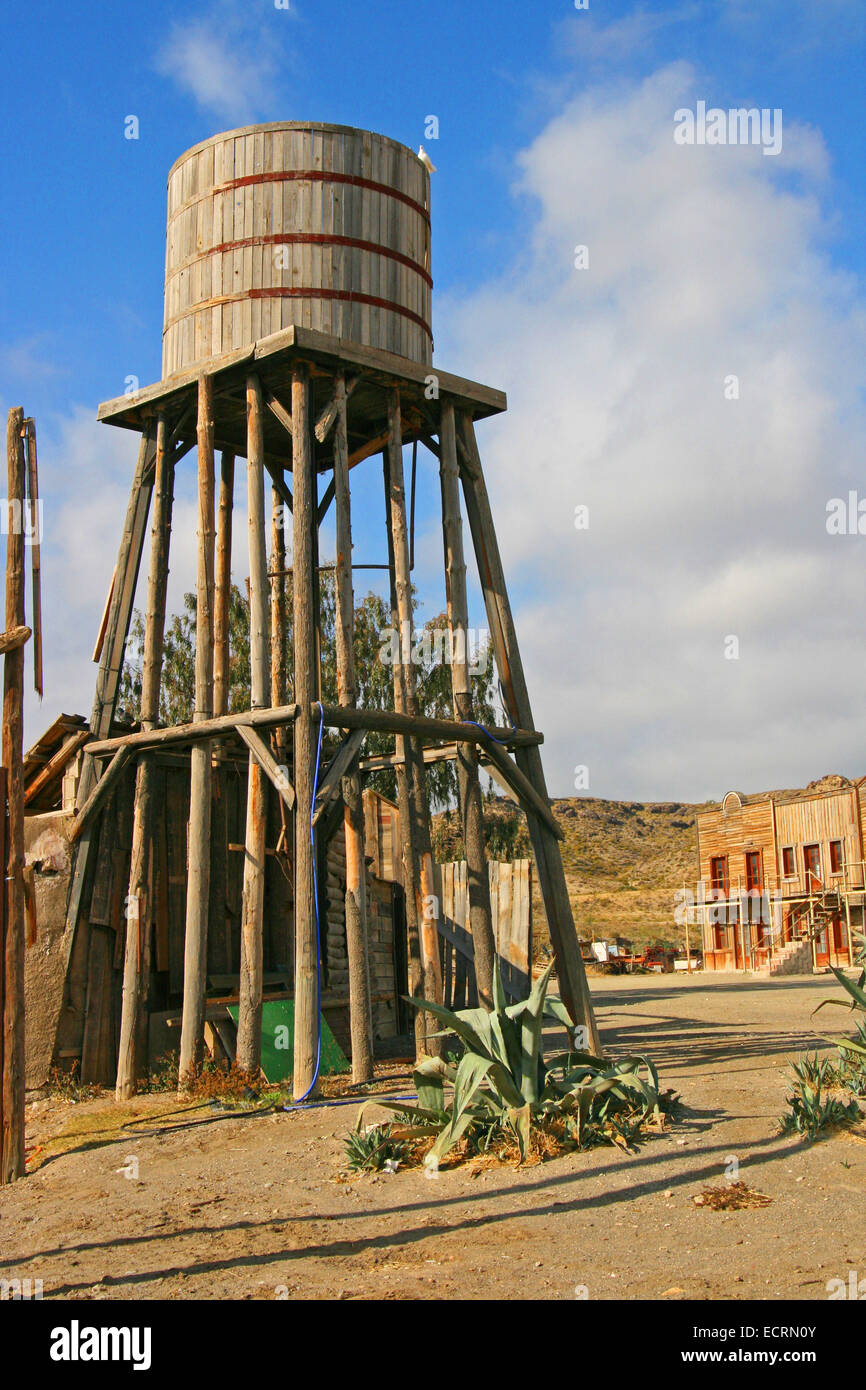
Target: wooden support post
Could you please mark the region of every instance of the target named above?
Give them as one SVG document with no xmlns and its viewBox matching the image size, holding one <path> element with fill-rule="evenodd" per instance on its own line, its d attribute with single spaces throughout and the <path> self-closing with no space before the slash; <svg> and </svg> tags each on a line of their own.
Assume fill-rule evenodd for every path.
<svg viewBox="0 0 866 1390">
<path fill-rule="evenodd" d="M 231 586 L 231 558 L 234 479 L 234 454 L 223 450 L 220 461 L 220 482 L 217 524 L 214 605 L 214 680 L 213 711 L 215 718 L 228 713 L 230 677 L 230 652 L 229 629 Z"/>
<path fill-rule="evenodd" d="M 315 848 L 311 824 L 317 731 L 310 704 L 319 698 L 316 613 L 313 606 L 316 589 L 315 559 L 316 491 L 311 386 L 307 366 L 298 363 L 293 370 L 292 399 L 293 441 L 293 572 L 294 696 L 300 707 L 295 727 L 294 768 L 296 798 L 295 815 L 295 999 L 293 1088 L 295 1100 L 316 1092 L 317 1080 L 317 1057 L 320 1022 L 319 977 L 320 962 L 315 895 Z"/>
<path fill-rule="evenodd" d="M 25 1176 L 25 907 L 24 878 L 23 710 L 24 646 L 17 646 L 4 656 L 2 754 L 8 800 L 8 836 L 4 848 L 4 911 L 0 917 L 0 1014 L 0 1185 Z M 8 468 L 5 626 L 7 630 L 25 625 L 25 550 L 24 539 L 25 467 L 22 408 L 10 409 L 7 426 L 7 460 Z"/>
<path fill-rule="evenodd" d="M 108 606 L 100 652 L 96 689 L 90 724 L 91 732 L 96 739 L 105 739 L 109 734 L 113 719 L 144 543 L 153 485 L 156 444 L 156 425 L 142 435 Z M 88 869 L 98 837 L 98 820 L 92 820 L 83 830 L 76 853 L 67 908 L 67 931 L 66 964 L 68 968 L 75 936 Z M 93 786 L 93 762 L 85 757 L 78 789 L 79 804 L 85 802 Z"/>
<path fill-rule="evenodd" d="M 468 650 L 468 605 L 460 504 L 455 412 L 453 403 L 445 399 L 441 406 L 440 463 L 447 611 L 449 624 L 452 690 L 456 719 L 472 722 L 474 714 Z M 489 1009 L 493 1007 L 493 972 L 495 967 L 496 945 L 493 929 L 489 877 L 484 841 L 483 812 L 476 745 L 461 742 L 457 747 L 457 768 L 464 846 L 466 856 L 469 906 L 469 927 L 473 942 L 477 992 L 481 1004 Z"/>
<path fill-rule="evenodd" d="M 424 972 L 422 960 L 417 898 L 415 888 L 419 873 L 414 831 L 410 784 L 411 772 L 408 760 L 411 756 L 409 738 L 398 732 L 395 736 L 395 776 L 401 840 L 402 873 L 407 934 L 408 995 L 416 999 L 424 996 Z M 393 631 L 399 632 L 399 627 L 390 518 L 390 480 L 388 451 L 384 455 L 384 470 L 387 536 L 389 560 L 391 620 Z M 439 1027 L 431 1015 L 415 1010 L 413 1022 L 414 1026 L 416 1058 L 420 1058 L 428 1053 L 427 1034 Z M 405 714 L 405 689 L 399 660 L 392 664 L 392 672 L 395 712 Z M 401 654 L 403 645 L 401 632 L 398 645 Z"/>
<path fill-rule="evenodd" d="M 250 752 L 249 760 L 241 925 L 241 967 L 237 1053 L 238 1068 L 257 1077 L 261 1058 L 263 927 L 267 817 L 267 778 L 259 760 Z M 261 383 L 254 374 L 247 378 L 247 435 L 248 527 L 250 580 L 250 632 L 251 708 L 262 708 L 268 706 L 269 682 L 268 592 L 265 520 L 263 403 Z"/>
<path fill-rule="evenodd" d="M 511 720 L 520 726 L 532 727 L 531 707 L 516 636 L 497 539 L 471 417 L 461 412 L 458 439 L 464 495 L 499 675 Z M 588 1050 L 598 1054 L 601 1046 L 585 974 L 557 839 L 539 815 L 527 815 L 554 955 L 561 996 L 575 1023 L 586 1027 Z M 525 747 L 516 751 L 516 762 L 540 795 L 548 800 L 540 753 L 537 747 Z"/>
<path fill-rule="evenodd" d="M 351 1050 L 353 1083 L 360 1084 L 373 1078 L 373 1046 L 368 947 L 364 822 L 360 775 L 356 760 L 342 779 L 344 815 L 346 874 L 345 911 L 349 983 Z M 357 698 L 354 655 L 354 602 L 352 568 L 351 513 L 345 375 L 339 371 L 335 383 L 334 456 L 334 492 L 336 508 L 336 652 L 338 699 L 341 704 L 355 706 Z"/>
<path fill-rule="evenodd" d="M 191 750 L 187 893 L 184 956 L 184 986 L 179 1067 L 179 1091 L 182 1095 L 201 1066 L 204 1044 L 208 924 L 210 892 L 210 835 L 212 804 L 212 745 L 209 739 L 195 744 Z M 204 372 L 199 376 L 197 438 L 198 464 L 198 534 L 194 721 L 201 722 L 213 716 L 214 672 L 213 616 L 215 591 L 214 436 L 213 378 Z"/>
<path fill-rule="evenodd" d="M 287 698 L 286 607 L 286 524 L 288 512 L 279 487 L 272 486 L 272 514 L 271 547 L 269 570 L 270 586 L 271 704 L 276 707 L 284 705 Z M 273 747 L 276 763 L 287 770 L 289 740 L 286 728 L 281 726 L 272 731 Z M 281 797 L 280 807 L 280 846 L 288 848 L 290 833 L 289 808 Z M 284 489 L 284 474 L 280 469 L 279 477 Z"/>
<path fill-rule="evenodd" d="M 288 670 L 286 666 L 286 525 L 292 513 L 286 502 L 285 469 L 271 470 L 271 558 L 268 573 L 271 583 L 271 706 L 285 705 L 288 688 Z M 285 786 L 288 782 L 289 756 L 289 733 L 284 726 L 277 726 L 271 736 L 275 763 L 279 770 L 279 804 L 279 832 L 276 850 L 285 854 L 286 870 L 292 861 L 292 807 L 295 802 L 295 787 L 290 798 L 285 795 Z M 274 911 L 289 919 L 289 869 L 278 886 L 282 902 L 274 902 Z M 286 931 L 284 941 L 291 942 L 291 933 Z"/>
<path fill-rule="evenodd" d="M 34 688 L 41 700 L 43 696 L 42 604 L 41 599 L 41 520 L 38 485 L 38 470 L 35 420 L 30 418 L 25 421 L 27 448 L 27 487 L 30 518 L 33 648 L 34 674 Z"/>
<path fill-rule="evenodd" d="M 148 893 L 155 812 L 155 788 L 157 772 L 153 753 L 142 752 L 136 770 L 129 889 L 126 901 L 126 927 L 121 1016 L 116 1083 L 116 1099 L 130 1099 L 146 1066 L 146 999 L 150 970 L 149 911 L 145 910 Z M 142 676 L 141 715 L 143 728 L 151 730 L 158 720 L 164 636 L 169 547 L 173 502 L 173 464 L 166 448 L 166 427 L 164 417 L 158 418 L 156 440 L 155 498 L 152 524 Z M 122 764 L 119 752 L 91 796 L 105 795 Z M 83 821 L 92 797 L 88 799 L 78 819 Z"/>
<path fill-rule="evenodd" d="M 394 591 L 400 639 L 396 645 L 399 655 L 394 664 L 395 701 L 399 696 L 404 713 L 417 715 L 416 675 L 411 658 L 411 639 L 413 624 L 413 610 L 402 452 L 402 427 L 399 392 L 395 389 L 390 394 L 388 405 L 388 506 L 390 558 L 393 562 Z M 418 926 L 424 981 L 424 997 L 436 1003 L 442 1003 L 442 984 L 437 919 L 440 904 L 433 864 L 425 770 L 418 740 L 411 737 L 404 742 L 409 786 L 413 847 L 417 862 L 417 873 L 405 886 L 407 894 L 415 893 Z M 428 1050 L 441 1051 L 440 1042 L 431 1043 L 428 1036 Z M 437 1030 L 430 1024 L 428 1034 Z"/>
</svg>

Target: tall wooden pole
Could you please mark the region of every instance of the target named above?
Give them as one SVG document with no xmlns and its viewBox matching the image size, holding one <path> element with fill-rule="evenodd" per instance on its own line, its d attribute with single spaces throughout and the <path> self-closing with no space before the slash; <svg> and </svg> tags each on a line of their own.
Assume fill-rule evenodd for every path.
<svg viewBox="0 0 866 1390">
<path fill-rule="evenodd" d="M 454 403 L 445 399 L 441 406 L 440 462 L 447 610 L 449 623 L 452 690 L 456 719 L 472 722 L 474 715 L 468 648 L 468 606 L 460 502 Z M 489 1009 L 493 1007 L 492 987 L 496 948 L 492 922 L 489 876 L 484 844 L 483 813 L 476 744 L 458 743 L 457 748 L 458 785 L 467 868 L 470 931 L 473 939 L 475 973 L 479 1001 Z"/>
<path fill-rule="evenodd" d="M 464 495 L 497 666 L 510 717 L 517 726 L 533 729 L 533 718 L 484 477 L 471 417 L 461 413 L 458 439 Z M 601 1046 L 581 956 L 558 841 L 538 815 L 527 816 L 556 964 L 560 993 L 575 1023 L 586 1027 L 588 1050 L 599 1054 Z M 534 746 L 516 749 L 515 760 L 540 795 L 548 800 L 540 750 Z"/>
<path fill-rule="evenodd" d="M 228 713 L 230 676 L 229 616 L 230 612 L 232 526 L 234 482 L 234 454 L 223 450 L 220 461 L 220 482 L 217 521 L 215 586 L 214 599 L 214 688 L 213 701 L 214 717 Z"/>
<path fill-rule="evenodd" d="M 212 741 L 203 739 L 191 748 L 188 870 L 184 962 L 184 986 L 178 1087 L 181 1094 L 199 1070 L 203 1057 L 207 962 L 208 919 L 210 891 L 210 837 L 212 798 Z M 202 372 L 198 381 L 197 451 L 198 455 L 198 539 L 194 723 L 213 716 L 214 668 L 213 623 L 215 577 L 214 454 L 213 378 Z"/>
<path fill-rule="evenodd" d="M 287 688 L 286 619 L 287 615 L 286 592 L 286 558 L 285 507 L 277 487 L 272 487 L 270 579 L 271 686 L 271 705 L 276 708 L 286 703 Z M 285 745 L 284 730 L 276 731 L 275 743 L 278 750 L 283 751 Z M 278 476 L 283 480 L 283 469 Z"/>
<path fill-rule="evenodd" d="M 402 873 L 407 934 L 408 995 L 416 999 L 424 996 L 424 972 L 422 962 L 417 898 L 415 888 L 419 875 L 414 829 L 414 818 L 410 785 L 410 773 L 407 761 L 409 754 L 408 740 L 398 733 L 395 737 L 395 777 L 400 828 Z M 392 673 L 395 711 L 405 715 L 405 690 L 401 666 L 401 656 L 403 640 L 399 622 L 394 567 L 394 552 L 390 521 L 390 475 L 388 450 L 383 457 L 386 507 L 386 526 L 389 562 L 391 624 L 393 633 L 400 633 L 397 642 L 392 645 Z M 438 1027 L 434 1016 L 415 1009 L 414 1024 L 416 1059 L 428 1054 L 427 1035 Z"/>
<path fill-rule="evenodd" d="M 214 601 L 214 717 L 227 715 L 230 700 L 230 667 L 231 655 L 230 632 L 232 542 L 235 454 L 225 450 L 221 453 L 216 525 L 216 555 Z M 232 971 L 232 921 L 227 905 L 227 890 L 229 826 L 227 801 L 228 795 L 228 779 L 220 745 L 216 742 L 213 773 L 211 884 L 210 933 L 216 932 L 221 945 L 225 970 Z"/>
<path fill-rule="evenodd" d="M 353 1083 L 357 1084 L 370 1080 L 373 1075 L 373 1046 L 369 972 L 364 828 L 360 774 L 356 763 L 342 781 L 346 864 L 345 916 L 349 973 L 350 1023 Z M 335 390 L 337 415 L 334 426 L 334 473 L 336 520 L 336 651 L 338 702 L 342 705 L 356 706 L 357 696 L 354 654 L 354 603 L 352 567 L 351 513 L 345 376 L 341 370 L 337 375 Z"/>
<path fill-rule="evenodd" d="M 271 706 L 277 708 L 286 704 L 288 685 L 286 639 L 287 614 L 286 591 L 286 543 L 285 520 L 286 509 L 278 487 L 272 487 L 271 509 L 270 594 Z M 289 740 L 286 728 L 280 727 L 273 731 L 272 744 L 274 755 L 279 766 L 287 769 Z M 281 831 L 279 843 L 289 855 L 290 822 L 289 814 L 283 799 L 279 797 L 279 808 Z M 280 470 L 278 482 L 283 483 L 284 470 Z"/>
<path fill-rule="evenodd" d="M 395 664 L 395 698 L 400 697 L 404 713 L 417 715 L 416 673 L 411 658 L 413 611 L 402 451 L 402 428 L 399 392 L 395 389 L 390 393 L 388 405 L 388 506 L 397 614 L 399 627 L 398 658 Z M 404 746 L 409 784 L 413 846 L 417 861 L 417 874 L 412 883 L 406 885 L 406 892 L 414 891 L 424 978 L 424 997 L 440 1004 L 443 998 L 437 919 L 440 906 L 433 864 L 425 770 L 418 740 L 407 738 Z M 428 1040 L 428 1050 L 438 1050 L 438 1041 L 432 1049 Z"/>
<path fill-rule="evenodd" d="M 144 544 L 153 486 L 156 443 L 156 426 L 150 424 L 141 439 L 101 642 L 100 661 L 90 725 L 91 732 L 96 739 L 109 736 L 114 714 Z M 86 825 L 78 841 L 67 907 L 65 969 L 69 966 L 89 865 L 98 840 L 99 818 L 94 817 Z M 95 776 L 93 760 L 85 752 L 77 794 L 79 806 L 83 805 L 93 789 Z"/>
<path fill-rule="evenodd" d="M 261 1058 L 263 927 L 267 817 L 267 778 L 258 761 L 250 754 L 249 762 L 241 927 L 241 964 L 237 1056 L 238 1068 L 253 1075 L 259 1074 Z M 260 380 L 252 374 L 247 380 L 248 536 L 249 540 L 251 707 L 256 709 L 268 706 L 269 687 L 268 594 L 265 516 L 263 406 Z"/>
<path fill-rule="evenodd" d="M 27 454 L 27 488 L 31 526 L 31 552 L 32 616 L 34 675 L 34 687 L 41 700 L 43 696 L 42 606 L 41 593 L 41 548 L 37 450 L 35 420 L 25 419 Z"/>
<path fill-rule="evenodd" d="M 300 705 L 294 731 L 295 823 L 295 1000 L 293 1089 L 296 1100 L 315 1092 L 319 1026 L 319 952 L 314 879 L 315 849 L 311 827 L 314 770 L 318 731 L 310 706 L 319 694 L 316 623 L 315 611 L 316 489 L 311 388 L 307 366 L 299 364 L 294 367 L 292 391 L 293 445 L 293 586 L 294 700 Z"/>
<path fill-rule="evenodd" d="M 154 828 L 156 767 L 153 753 L 141 753 L 136 771 L 129 887 L 126 903 L 126 927 L 121 1018 L 116 1081 L 116 1099 L 130 1099 L 146 1064 L 145 1012 L 144 1003 L 150 975 L 150 948 L 148 887 Z M 174 469 L 166 448 L 166 422 L 162 415 L 157 422 L 155 483 L 142 674 L 141 719 L 144 730 L 153 730 L 158 720 L 164 637 L 169 548 L 173 502 Z"/>
<path fill-rule="evenodd" d="M 6 772 L 9 812 L 5 864 L 5 907 L 0 959 L 0 1002 L 2 1006 L 2 1029 L 0 1035 L 0 1181 L 4 1185 L 25 1175 L 25 909 L 23 876 L 24 864 L 23 729 L 24 645 L 8 650 L 4 658 L 2 759 Z M 25 473 L 22 407 L 9 411 L 7 426 L 8 490 L 7 494 L 8 526 L 6 560 L 6 630 L 25 625 L 25 549 L 24 545 Z"/>
</svg>

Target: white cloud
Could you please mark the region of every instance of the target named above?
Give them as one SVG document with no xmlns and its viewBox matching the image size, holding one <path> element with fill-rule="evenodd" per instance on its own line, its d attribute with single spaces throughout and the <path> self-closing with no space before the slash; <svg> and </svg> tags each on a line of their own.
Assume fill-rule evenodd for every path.
<svg viewBox="0 0 866 1390">
<path fill-rule="evenodd" d="M 260 19 L 246 6 L 225 0 L 211 8 L 207 15 L 175 23 L 157 60 L 157 71 L 174 81 L 180 90 L 192 96 L 199 106 L 221 118 L 241 122 L 251 121 L 265 114 L 277 99 L 279 70 L 285 65 L 284 29 L 287 17 L 286 7 L 262 9 Z"/>
<path fill-rule="evenodd" d="M 67 372 L 66 368 L 59 366 L 56 360 L 56 349 L 53 344 L 51 335 L 47 333 L 37 333 L 11 343 L 0 350 L 0 370 L 17 382 L 25 381 L 32 386 L 34 382 L 42 382 Z"/>
<path fill-rule="evenodd" d="M 778 160 L 749 147 L 679 147 L 672 140 L 673 111 L 700 96 L 690 67 L 676 63 L 630 89 L 598 90 L 568 104 L 523 154 L 518 192 L 533 198 L 524 259 L 507 277 L 439 310 L 437 340 L 447 367 L 509 389 L 510 414 L 479 429 L 510 584 L 520 597 L 518 623 L 552 791 L 569 794 L 575 764 L 587 762 L 595 794 L 703 798 L 736 784 L 748 789 L 797 783 L 829 769 L 866 772 L 861 736 L 866 650 L 860 632 L 866 537 L 827 537 L 825 503 L 861 481 L 864 310 L 854 278 L 835 271 L 827 254 L 831 230 L 821 203 L 829 188 L 826 153 L 816 132 L 788 123 Z M 590 531 L 574 531 L 574 507 L 590 506 Z M 572 268 L 577 244 L 589 246 L 590 270 Z M 724 660 L 724 638 L 740 637 L 740 660 Z M 740 399 L 724 399 L 724 379 L 739 376 Z"/>
</svg>

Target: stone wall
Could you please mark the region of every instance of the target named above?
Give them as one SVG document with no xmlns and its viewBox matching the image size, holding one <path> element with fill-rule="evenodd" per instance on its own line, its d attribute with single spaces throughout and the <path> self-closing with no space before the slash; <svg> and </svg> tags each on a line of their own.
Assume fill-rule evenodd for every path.
<svg viewBox="0 0 866 1390">
<path fill-rule="evenodd" d="M 29 1091 L 45 1086 L 49 1077 L 62 1003 L 71 935 L 66 929 L 66 905 L 69 886 L 71 854 L 68 833 L 73 817 L 61 811 L 25 816 L 25 863 L 32 871 L 37 924 L 36 941 L 26 947 L 25 966 L 26 1085 Z"/>
</svg>

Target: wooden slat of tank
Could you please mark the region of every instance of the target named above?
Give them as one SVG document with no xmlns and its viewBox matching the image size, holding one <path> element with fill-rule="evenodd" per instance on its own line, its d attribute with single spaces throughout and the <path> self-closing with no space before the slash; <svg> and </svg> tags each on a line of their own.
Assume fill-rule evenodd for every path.
<svg viewBox="0 0 866 1390">
<path fill-rule="evenodd" d="M 322 218 L 321 231 L 323 235 L 332 236 L 334 231 L 333 222 L 334 208 L 333 204 L 335 184 L 329 181 L 322 184 Z M 319 248 L 320 282 L 325 287 L 334 288 L 333 263 L 333 245 L 324 244 Z M 334 132 L 323 132 L 322 143 L 322 168 L 332 173 L 335 167 L 336 149 L 339 138 Z M 322 331 L 331 334 L 333 330 L 334 316 L 334 302 L 330 300 L 320 300 L 320 320 Z"/>
<path fill-rule="evenodd" d="M 311 229 L 313 222 L 313 192 L 316 185 L 307 182 L 302 184 L 303 192 L 302 217 L 301 228 L 307 230 Z M 310 244 L 302 244 L 301 269 L 301 285 L 305 288 L 311 287 L 312 281 L 312 256 Z M 314 160 L 313 137 L 311 130 L 305 129 L 302 134 L 302 168 L 306 171 L 312 169 Z M 311 300 L 303 297 L 299 302 L 301 311 L 300 316 L 296 321 L 301 322 L 305 327 L 312 328 Z"/>
<path fill-rule="evenodd" d="M 357 239 L 360 235 L 362 207 L 361 199 L 362 189 L 349 185 L 347 189 L 347 205 L 349 209 L 349 236 Z M 351 173 L 357 177 L 364 177 L 364 142 L 362 134 L 348 137 L 351 165 Z M 344 321 L 344 329 L 351 341 L 361 341 L 360 306 L 354 302 L 347 302 Z M 347 288 L 349 292 L 356 292 L 360 282 L 361 268 L 361 253 L 356 247 L 349 250 L 349 282 Z"/>
<path fill-rule="evenodd" d="M 372 203 L 379 195 L 363 187 L 360 191 L 360 224 L 359 237 L 365 243 L 371 240 Z M 364 143 L 364 177 L 373 181 L 378 180 L 379 175 L 378 162 L 378 142 L 367 139 Z M 371 293 L 370 276 L 371 255 L 364 249 L 359 251 L 360 265 L 360 279 L 354 288 L 361 294 L 368 297 Z M 360 308 L 360 328 L 361 340 L 367 342 L 371 341 L 371 310 L 369 304 L 363 303 Z"/>
<path fill-rule="evenodd" d="M 247 235 L 258 239 L 263 233 L 265 217 L 263 187 L 259 182 L 252 186 L 252 225 Z M 263 283 L 263 245 L 257 243 L 248 248 L 250 255 L 250 278 L 244 282 L 246 287 L 260 287 Z M 267 331 L 263 326 L 263 299 L 261 297 L 250 300 L 250 335 L 248 341 L 253 341 L 265 336 Z"/>
<path fill-rule="evenodd" d="M 408 210 L 403 203 L 397 200 L 391 200 L 392 212 L 388 245 L 402 255 L 406 254 L 406 214 Z M 407 268 L 400 262 L 389 259 L 388 276 L 389 291 L 387 297 L 394 305 L 405 306 Z M 405 356 L 408 344 L 407 335 L 410 330 L 408 321 L 400 314 L 392 310 L 388 315 L 390 349 Z M 391 177 L 402 190 L 406 190 L 406 174 L 404 162 L 400 150 L 391 150 Z"/>
<path fill-rule="evenodd" d="M 330 228 L 333 234 L 338 237 L 344 235 L 344 218 L 345 214 L 344 195 L 345 185 L 335 182 L 330 189 Z M 342 247 L 335 245 L 331 247 L 331 266 L 330 283 L 337 292 L 343 288 L 344 272 L 344 251 Z M 341 133 L 335 133 L 332 151 L 332 168 L 334 173 L 342 173 L 346 172 L 345 136 Z M 333 335 L 339 337 L 342 327 L 342 303 L 338 300 L 333 300 L 331 307 L 331 331 Z"/>
<path fill-rule="evenodd" d="M 303 188 L 299 182 L 293 180 L 284 185 L 283 200 L 283 228 L 289 232 L 300 224 Z M 287 267 L 283 274 L 283 283 L 289 287 L 300 285 L 301 266 L 300 249 L 295 243 L 287 243 L 286 261 Z M 302 145 L 300 133 L 293 130 L 286 135 L 287 161 L 288 167 L 295 171 L 301 169 Z M 286 328 L 294 324 L 295 303 L 290 297 L 281 300 L 281 326 Z"/>
<path fill-rule="evenodd" d="M 257 239 L 266 233 L 266 213 L 265 188 L 270 186 L 258 181 L 253 187 L 253 199 L 252 208 L 253 224 L 248 235 Z M 265 328 L 264 306 L 267 302 L 260 297 L 251 301 L 251 321 L 250 340 L 256 340 L 267 335 L 269 329 Z M 245 283 L 259 288 L 263 282 L 263 247 L 258 244 L 251 248 L 251 280 Z M 265 147 L 266 133 L 262 131 L 255 134 L 253 147 L 254 175 L 259 179 L 265 170 Z"/>
<path fill-rule="evenodd" d="M 320 234 L 323 221 L 323 206 L 324 184 L 318 180 L 311 184 L 310 218 L 306 230 L 315 234 Z M 308 288 L 316 287 L 322 284 L 322 254 L 320 245 L 311 245 L 307 247 L 309 271 L 305 283 Z M 323 331 L 323 300 L 319 298 L 311 298 L 309 302 L 310 324 L 314 330 Z M 319 138 L 313 137 L 313 167 L 321 167 L 322 155 Z"/>
<path fill-rule="evenodd" d="M 320 236 L 326 227 L 324 214 L 327 186 L 321 179 L 312 184 L 312 210 L 309 231 Z M 311 168 L 321 172 L 329 168 L 325 145 L 328 135 L 320 130 L 315 130 L 311 133 L 312 155 Z M 310 279 L 308 285 L 318 287 L 328 283 L 323 278 L 323 248 L 319 243 L 310 247 Z M 327 331 L 326 302 L 321 297 L 310 301 L 311 326 L 320 331 Z"/>
</svg>

